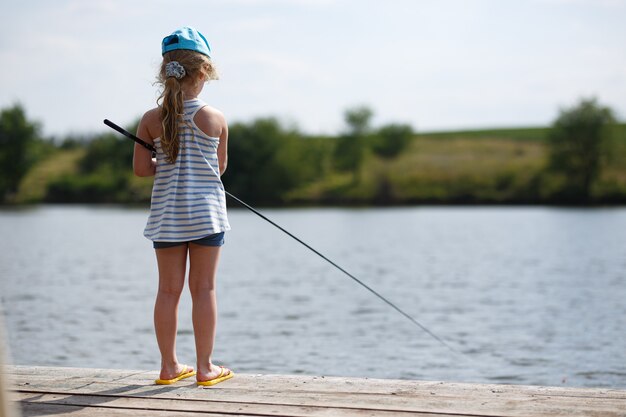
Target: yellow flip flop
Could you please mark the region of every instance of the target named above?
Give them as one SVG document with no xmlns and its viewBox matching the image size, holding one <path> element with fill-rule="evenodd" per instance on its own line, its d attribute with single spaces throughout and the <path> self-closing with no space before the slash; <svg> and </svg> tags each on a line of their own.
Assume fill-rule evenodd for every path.
<svg viewBox="0 0 626 417">
<path fill-rule="evenodd" d="M 235 375 L 234 374 L 230 369 L 220 366 L 221 370 L 220 369 L 220 374 L 216 377 L 212 379 L 205 381 L 197 381 L 197 385 L 202 386 L 212 386 L 219 383 L 231 378 Z"/>
<path fill-rule="evenodd" d="M 189 367 L 186 365 L 184 365 L 183 370 L 175 377 L 171 379 L 158 379 L 154 381 L 158 385 L 169 385 L 174 383 L 182 379 L 190 377 L 196 375 L 196 371 L 193 370 L 189 371 Z"/>
</svg>

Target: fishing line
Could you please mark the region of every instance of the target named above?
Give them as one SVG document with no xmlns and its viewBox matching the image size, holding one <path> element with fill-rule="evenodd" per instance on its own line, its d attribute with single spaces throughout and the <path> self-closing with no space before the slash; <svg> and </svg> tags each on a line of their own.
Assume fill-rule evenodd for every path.
<svg viewBox="0 0 626 417">
<path fill-rule="evenodd" d="M 237 197 L 224 190 L 228 196 L 261 218 L 274 226 L 307 248 L 339 270 L 373 294 L 405 317 L 422 330 L 451 351 L 456 354 L 461 353 L 454 349 L 443 340 L 411 316 L 372 288 L 318 251 L 273 221 L 268 218 L 257 210 Z M 149 144 L 107 119 L 103 123 L 154 153 L 156 153 L 156 148 Z"/>
</svg>

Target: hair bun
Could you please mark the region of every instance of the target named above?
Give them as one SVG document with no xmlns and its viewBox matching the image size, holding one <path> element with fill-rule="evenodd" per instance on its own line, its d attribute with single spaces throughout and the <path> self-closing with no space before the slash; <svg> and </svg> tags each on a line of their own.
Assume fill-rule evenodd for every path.
<svg viewBox="0 0 626 417">
<path fill-rule="evenodd" d="M 166 77 L 174 77 L 177 79 L 182 79 L 186 74 L 185 68 L 177 61 L 170 61 L 172 62 L 168 62 L 165 66 L 165 73 Z"/>
</svg>

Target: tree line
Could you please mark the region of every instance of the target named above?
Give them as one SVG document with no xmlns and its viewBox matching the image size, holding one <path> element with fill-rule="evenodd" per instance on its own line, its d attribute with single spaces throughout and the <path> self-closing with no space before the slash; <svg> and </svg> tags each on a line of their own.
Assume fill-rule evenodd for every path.
<svg viewBox="0 0 626 417">
<path fill-rule="evenodd" d="M 363 173 L 373 166 L 378 167 L 376 183 L 373 190 L 362 193 L 357 200 L 367 204 L 408 203 L 401 196 L 393 193 L 394 182 L 385 169 L 405 154 L 416 151 L 413 144 L 421 138 L 409 124 L 393 123 L 378 127 L 372 127 L 373 111 L 367 106 L 357 106 L 344 111 L 345 128 L 343 133 L 332 137 L 307 135 L 295 127 L 283 125 L 277 118 L 260 118 L 247 123 L 237 122 L 230 125 L 229 144 L 229 167 L 223 178 L 225 186 L 230 192 L 253 204 L 276 205 L 288 203 L 351 203 L 364 182 Z M 30 202 L 73 203 L 147 203 L 150 197 L 150 180 L 135 178 L 132 173 L 132 142 L 112 132 L 85 137 L 74 136 L 55 140 L 42 137 L 40 124 L 29 119 L 24 108 L 17 104 L 0 111 L 0 199 L 4 204 Z M 614 112 L 594 99 L 584 99 L 568 108 L 562 109 L 552 125 L 545 141 L 548 157 L 544 168 L 534 180 L 549 183 L 548 190 L 537 196 L 537 202 L 576 204 L 588 204 L 598 200 L 593 190 L 611 157 L 614 141 L 613 128 L 617 125 Z M 42 183 L 40 192 L 27 197 L 29 187 L 38 168 Z M 74 155 L 70 165 L 61 155 Z M 136 124 L 126 127 L 131 131 L 136 130 Z M 626 195 L 615 200 L 626 202 Z M 445 195 L 440 202 L 446 203 Z"/>
</svg>

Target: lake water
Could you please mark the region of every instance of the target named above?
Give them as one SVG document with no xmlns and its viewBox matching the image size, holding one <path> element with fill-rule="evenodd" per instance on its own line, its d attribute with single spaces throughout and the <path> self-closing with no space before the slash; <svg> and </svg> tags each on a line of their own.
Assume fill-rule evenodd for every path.
<svg viewBox="0 0 626 417">
<path fill-rule="evenodd" d="M 417 207 L 380 209 L 267 209 L 264 213 L 393 301 L 462 355 L 455 354 L 323 260 L 247 210 L 229 210 L 233 230 L 227 234 L 218 276 L 219 324 L 214 360 L 243 373 L 301 374 L 501 383 L 626 388 L 626 209 L 582 209 L 482 207 Z M 158 370 L 159 356 L 152 328 L 152 310 L 157 283 L 156 264 L 150 242 L 141 236 L 148 210 L 113 207 L 71 206 L 44 206 L 0 211 L 0 299 L 13 362 L 18 364 Z M 195 364 L 189 297 L 186 292 L 180 305 L 178 353 L 180 361 Z"/>
</svg>

